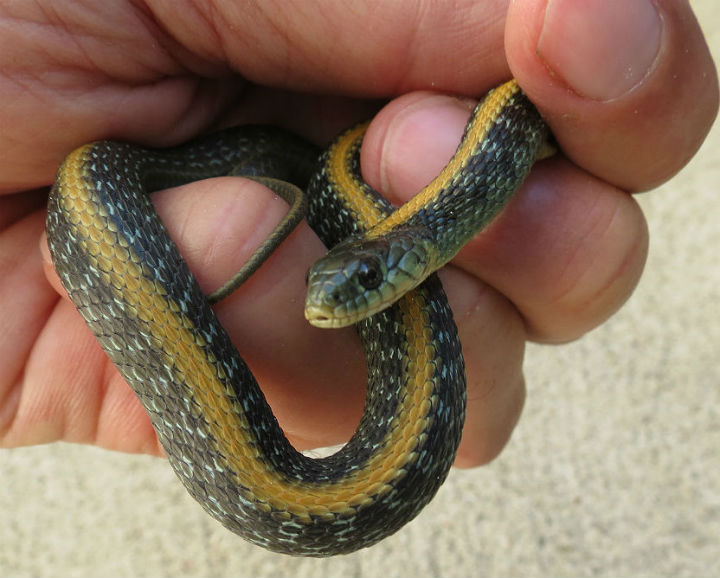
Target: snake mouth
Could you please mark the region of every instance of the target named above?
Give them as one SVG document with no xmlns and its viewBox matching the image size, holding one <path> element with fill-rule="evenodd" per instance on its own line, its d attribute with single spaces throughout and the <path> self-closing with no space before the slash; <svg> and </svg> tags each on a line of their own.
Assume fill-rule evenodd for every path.
<svg viewBox="0 0 720 578">
<path fill-rule="evenodd" d="M 333 329 L 347 327 L 353 325 L 370 317 L 389 307 L 392 303 L 378 301 L 378 303 L 372 306 L 367 306 L 363 309 L 349 312 L 347 307 L 337 307 L 332 309 L 325 306 L 306 303 L 305 310 L 305 319 L 312 325 L 319 328 L 329 328 Z"/>
<path fill-rule="evenodd" d="M 319 328 L 340 328 L 349 326 L 355 323 L 359 320 L 359 316 L 346 316 L 338 315 L 337 312 L 328 312 L 325 308 L 314 306 L 306 306 L 305 311 L 305 319 L 312 325 Z"/>
</svg>

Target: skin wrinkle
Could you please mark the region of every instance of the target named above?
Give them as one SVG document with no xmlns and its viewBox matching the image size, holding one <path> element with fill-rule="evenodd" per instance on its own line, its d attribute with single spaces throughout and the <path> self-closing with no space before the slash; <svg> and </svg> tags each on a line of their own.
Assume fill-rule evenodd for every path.
<svg viewBox="0 0 720 578">
<path fill-rule="evenodd" d="M 196 44 L 191 49 L 171 26 L 167 26 L 162 2 L 149 2 L 141 0 L 131 0 L 131 4 L 148 29 L 152 28 L 154 32 L 153 37 L 166 55 L 181 68 L 190 74 L 208 74 L 208 67 L 217 67 L 221 70 L 227 71 L 227 66 L 222 58 L 214 57 L 217 51 L 201 50 Z M 216 47 L 221 42 L 216 28 L 212 26 L 204 11 L 200 10 L 194 2 L 183 2 L 182 7 L 178 7 L 177 1 L 168 7 L 184 14 L 182 22 L 186 21 L 203 30 L 203 34 L 198 33 L 194 38 L 214 38 Z"/>
<path fill-rule="evenodd" d="M 4 396 L 0 395 L 0 448 L 12 447 L 12 441 L 9 437 L 9 432 L 17 426 L 17 419 L 21 396 L 23 388 L 17 385 L 13 379 L 11 386 Z"/>
<path fill-rule="evenodd" d="M 9 378 L 3 377 L 3 381 L 6 381 L 12 384 L 4 397 L 0 395 L 0 447 L 11 447 L 12 443 L 8 438 L 8 433 L 16 426 L 22 398 L 23 387 L 19 385 L 21 378 L 24 374 L 24 370 L 18 369 L 17 374 Z M 23 362 L 22 368 L 29 357 L 29 354 L 24 359 L 18 360 Z"/>
<path fill-rule="evenodd" d="M 311 81 L 315 93 L 321 84 L 327 92 L 337 92 L 338 83 L 356 85 L 351 89 L 348 85 L 343 92 L 371 96 L 396 94 L 427 86 L 426 62 L 436 52 L 432 44 L 433 37 L 420 38 L 421 32 L 411 27 L 405 35 L 391 34 L 384 35 L 374 29 L 363 30 L 362 26 L 372 15 L 371 7 L 350 5 L 361 14 L 355 18 L 362 41 L 350 45 L 345 35 L 332 40 L 337 27 L 329 24 L 321 35 L 304 35 L 302 23 L 302 5 L 293 7 L 293 28 L 296 32 L 294 38 L 285 33 L 280 37 L 285 41 L 282 54 L 277 52 L 277 30 L 289 30 L 283 24 L 282 16 L 287 13 L 287 7 L 276 13 L 269 12 L 273 8 L 251 6 L 239 14 L 227 10 L 222 13 L 225 19 L 221 24 L 252 21 L 251 30 L 258 30 L 255 34 L 236 35 L 232 26 L 215 26 L 206 14 L 201 18 L 212 33 L 213 41 L 198 45 L 197 36 L 170 20 L 169 8 L 162 1 L 147 4 L 161 27 L 180 42 L 185 41 L 193 53 L 210 61 L 221 60 L 223 55 L 238 55 L 231 62 L 232 68 L 249 80 L 276 86 L 292 86 L 297 89 L 308 88 Z M 432 11 L 433 5 L 427 4 L 426 16 L 418 16 L 419 22 L 428 21 L 435 31 L 436 26 L 458 28 L 458 23 L 466 25 L 461 16 L 450 11 Z M 362 83 L 353 82 L 356 74 L 341 80 L 337 78 L 330 84 L 325 71 L 341 60 L 347 62 L 347 74 L 351 75 L 354 67 L 369 67 Z M 311 20 L 321 17 L 332 23 L 331 17 L 340 9 L 334 4 L 329 4 L 324 11 L 316 8 Z M 403 20 L 409 19 L 406 13 L 414 8 L 405 4 L 394 6 L 384 4 L 383 10 L 401 11 Z M 414 38 L 430 45 L 424 52 L 407 48 Z M 251 50 L 261 56 L 258 60 L 241 60 Z M 394 59 L 382 59 L 378 54 L 391 52 L 397 55 Z M 308 63 L 309 76 L 303 78 L 297 74 Z M 329 52 L 319 49 L 329 43 L 333 44 L 336 50 Z M 343 7 L 342 19 L 348 19 L 347 11 L 351 8 Z M 444 78 L 437 78 L 437 85 L 447 82 Z M 487 54 L 483 54 L 482 61 L 487 60 Z M 173 4 L 173 15 L 178 10 Z M 416 8 L 412 14 L 421 14 Z M 292 42 L 292 52 L 287 51 Z"/>
<path fill-rule="evenodd" d="M 178 47 L 182 54 L 175 55 L 186 69 L 196 74 L 208 76 L 208 66 L 222 70 L 226 73 L 234 70 L 250 80 L 252 74 L 237 61 L 236 55 L 257 52 L 264 54 L 267 47 L 259 37 L 247 35 L 237 35 L 234 31 L 231 23 L 239 19 L 252 22 L 252 29 L 263 29 L 268 20 L 257 6 L 244 4 L 242 13 L 234 14 L 217 6 L 213 2 L 205 3 L 183 2 L 183 11 L 192 12 L 193 16 L 177 21 L 174 17 L 178 10 L 177 2 L 165 2 L 159 1 L 142 3 L 159 29 Z M 247 16 L 247 11 L 254 8 L 251 16 Z M 197 26 L 203 30 L 202 34 L 197 33 Z"/>
<path fill-rule="evenodd" d="M 47 378 L 45 374 L 49 368 L 43 368 L 40 360 L 35 360 L 37 351 L 32 349 L 27 366 L 29 370 L 24 376 L 25 385 L 22 390 L 29 393 L 20 400 L 18 411 L 25 419 L 35 423 L 52 423 L 52 416 L 57 406 L 66 408 L 60 421 L 54 428 L 61 433 L 51 435 L 50 439 L 64 439 L 68 441 L 83 441 L 87 439 L 77 431 L 87 431 L 87 425 L 83 419 L 75 419 L 80 416 L 93 414 L 92 409 L 88 410 L 86 406 L 88 399 L 95 399 L 97 394 L 92 392 L 78 396 L 73 388 L 59 388 L 46 398 L 35 395 L 40 389 L 27 385 L 28 381 Z M 65 378 L 66 384 L 85 383 L 87 374 L 94 373 L 94 363 L 79 363 L 68 368 Z M 102 359 L 106 368 L 109 362 L 105 362 L 98 344 L 89 340 L 78 348 L 78 358 L 85 361 Z M 67 303 L 61 303 L 65 309 L 56 314 L 63 317 L 74 314 L 71 307 L 67 307 Z M 45 338 L 43 329 L 37 336 L 38 341 Z M 104 396 L 104 389 L 101 385 L 100 392 Z"/>
<path fill-rule="evenodd" d="M 474 90 L 465 90 L 453 91 L 460 95 L 479 97 L 510 75 L 504 56 L 493 50 L 478 51 L 468 56 L 468 66 L 458 71 L 458 78 L 467 80 L 463 82 L 463 86 L 475 86 Z M 489 3 L 474 3 L 467 8 L 467 14 L 459 15 L 458 19 L 470 42 L 479 35 L 486 37 L 498 37 L 498 45 L 501 45 L 505 30 L 506 0 L 498 0 L 495 4 L 501 8 L 493 9 L 487 5 Z M 488 71 L 488 76 L 483 84 L 478 87 L 477 70 Z"/>
<path fill-rule="evenodd" d="M 410 80 L 414 71 L 417 67 L 418 57 L 421 53 L 421 49 L 424 43 L 427 39 L 425 36 L 426 29 L 425 22 L 433 16 L 430 11 L 431 5 L 422 1 L 415 4 L 416 9 L 413 17 L 414 24 L 406 27 L 407 35 L 403 40 L 403 44 L 409 48 L 404 52 L 404 60 L 395 64 L 396 70 L 401 72 L 395 75 L 395 81 L 393 85 L 390 89 L 390 94 L 402 94 L 404 86 L 410 84 Z M 428 28 L 432 30 L 432 21 Z"/>
<path fill-rule="evenodd" d="M 181 67 L 191 74 L 198 74 L 206 78 L 219 78 L 230 75 L 233 71 L 244 79 L 261 81 L 252 70 L 252 64 L 242 62 L 236 56 L 256 52 L 263 54 L 260 63 L 269 57 L 273 64 L 272 70 L 279 77 L 271 83 L 277 86 L 286 86 L 296 82 L 291 73 L 294 68 L 302 68 L 302 64 L 295 63 L 288 57 L 292 39 L 284 31 L 282 25 L 267 17 L 264 10 L 257 6 L 244 6 L 242 12 L 236 14 L 230 11 L 232 4 L 224 10 L 213 3 L 207 3 L 197 6 L 192 2 L 185 2 L 197 17 L 192 25 L 197 26 L 199 22 L 206 34 L 201 36 L 195 31 L 177 27 L 177 23 L 170 19 L 177 11 L 176 2 L 167 6 L 162 2 L 147 2 L 142 5 L 164 37 L 172 39 L 173 45 L 170 52 Z M 252 29 L 270 29 L 267 33 L 259 35 L 237 35 L 232 23 L 239 20 L 252 21 Z M 283 50 L 270 56 L 266 53 L 279 45 Z M 303 44 L 296 43 L 294 54 L 300 54 Z M 210 38 L 201 45 L 197 44 L 198 37 Z M 255 8 L 248 17 L 247 10 L 251 8 Z M 279 35 L 285 42 L 277 42 Z M 191 20 L 187 18 L 182 22 Z"/>
<path fill-rule="evenodd" d="M 543 300 L 551 305 L 567 301 L 569 296 L 582 285 L 582 280 L 591 272 L 593 263 L 588 263 L 584 257 L 586 252 L 587 240 L 596 236 L 597 223 L 602 221 L 597 218 L 595 209 L 599 207 L 604 208 L 595 197 L 590 206 L 585 206 L 581 216 L 586 223 L 591 221 L 595 224 L 591 228 L 580 222 L 574 230 L 583 232 L 581 236 L 574 236 L 571 243 L 567 243 L 566 247 L 572 248 L 570 252 L 565 252 L 564 266 L 558 270 L 557 275 L 548 286 L 556 289 L 552 294 L 547 293 L 543 294 Z M 577 269 L 577 262 L 584 264 L 582 270 Z M 603 221 L 608 221 L 605 230 L 609 225 L 610 219 L 604 218 Z M 568 271 L 575 271 L 574 275 L 569 275 Z M 613 213 L 617 212 L 617 205 Z"/>
<path fill-rule="evenodd" d="M 106 414 L 113 415 L 110 409 L 113 405 L 110 401 L 110 393 L 112 389 L 110 385 L 111 378 L 114 374 L 114 366 L 106 361 L 103 365 L 102 377 L 101 381 L 102 385 L 99 391 L 97 405 L 99 410 L 94 413 L 97 419 L 90 420 L 92 430 L 87 437 L 95 441 L 93 443 L 97 444 L 101 438 L 101 434 L 103 418 Z"/>
<path fill-rule="evenodd" d="M 112 21 L 100 31 L 96 30 L 98 22 L 104 22 L 106 17 L 99 12 L 88 18 L 80 18 L 85 14 L 76 12 L 69 12 L 67 21 L 62 13 L 57 15 L 58 21 L 62 23 L 65 34 L 58 46 L 64 48 L 68 42 L 72 42 L 76 52 L 80 53 L 87 64 L 83 69 L 92 73 L 93 77 L 97 77 L 99 71 L 106 76 L 98 80 L 98 86 L 108 80 L 125 85 L 139 87 L 163 75 L 177 74 L 181 69 L 176 61 L 168 51 L 163 50 L 162 63 L 158 66 L 158 54 L 156 50 L 145 58 L 141 53 L 135 52 L 135 57 L 130 61 L 115 56 L 118 51 L 116 47 L 138 42 L 136 35 L 139 28 L 145 32 L 139 42 L 151 42 L 157 48 L 158 30 L 150 30 L 150 22 L 139 12 L 132 13 L 136 18 L 123 15 L 129 22 L 122 26 L 118 22 Z M 88 32 L 78 34 L 78 25 Z M 126 28 L 133 31 L 132 35 L 125 32 Z M 58 59 L 59 63 L 64 63 L 68 59 Z M 49 57 L 58 58 L 50 51 Z M 75 16 L 74 20 L 69 18 Z"/>
<path fill-rule="evenodd" d="M 633 277 L 637 278 L 641 275 L 648 252 L 648 241 L 647 224 L 638 206 L 636 213 L 639 217 L 639 225 L 646 230 L 646 235 L 637 235 L 631 249 L 624 252 L 624 256 L 616 265 L 613 272 L 607 276 L 606 283 L 599 285 L 595 283 L 595 292 L 587 294 L 583 302 L 578 305 L 580 309 L 588 304 L 598 302 L 600 298 L 607 299 L 607 295 L 611 293 L 615 294 L 619 292 L 613 289 L 621 279 L 625 285 L 628 272 L 634 272 Z M 608 221 L 607 231 L 611 230 L 613 226 L 626 212 L 621 211 L 619 205 Z M 629 266 L 636 261 L 641 261 L 641 266 L 634 268 Z M 627 295 L 617 307 L 619 308 L 631 295 Z M 631 198 L 631 202 L 636 202 Z"/>
<path fill-rule="evenodd" d="M 436 10 L 437 6 L 430 2 L 417 3 L 415 23 L 408 27 L 412 37 L 404 42 L 406 61 L 399 68 L 402 74 L 396 74 L 398 80 L 392 94 L 401 94 L 415 90 L 436 90 L 438 86 L 445 84 L 446 80 L 440 76 L 428 78 L 423 69 L 428 59 L 441 61 L 435 70 L 441 74 L 445 69 L 444 62 L 452 56 L 434 47 L 433 40 L 438 35 L 442 36 L 447 31 L 448 36 L 453 35 L 460 37 L 474 35 L 502 35 L 504 24 L 504 15 L 502 10 L 488 10 L 486 4 L 470 6 L 461 11 L 457 6 L 447 7 L 440 13 Z M 476 54 L 463 56 L 470 60 L 465 70 L 475 70 L 484 68 L 483 63 L 494 57 L 492 53 L 479 51 Z M 455 80 L 467 78 L 470 85 L 475 84 L 476 79 L 471 72 L 466 75 L 458 74 Z M 486 14 L 497 15 L 492 19 L 485 17 Z M 493 63 L 489 63 L 489 68 L 494 67 Z M 483 15 L 476 14 L 481 11 Z"/>
<path fill-rule="evenodd" d="M 212 265 L 218 258 L 222 260 L 230 252 L 248 257 L 240 260 L 244 263 L 264 241 L 271 233 L 274 227 L 278 222 L 276 214 L 278 208 L 273 201 L 273 192 L 262 190 L 257 183 L 247 181 L 236 185 L 244 188 L 237 202 L 231 202 L 221 214 L 213 210 L 214 217 L 212 225 L 212 233 L 210 242 L 202 244 L 203 250 L 199 270 L 212 270 Z M 237 221 L 243 221 L 243 213 L 250 211 L 249 204 L 262 209 L 253 208 L 251 212 L 255 215 L 260 215 L 256 219 L 253 226 L 253 234 L 244 236 L 242 245 L 233 245 L 238 229 Z M 192 218 L 188 218 L 183 224 L 182 228 L 177 233 L 180 238 L 186 237 L 191 239 L 194 228 Z M 197 204 L 197 210 L 202 210 L 202 206 L 206 203 L 208 196 L 213 194 L 213 190 L 208 190 Z M 226 271 L 224 277 L 230 278 L 235 271 Z"/>
<path fill-rule="evenodd" d="M 84 443 L 93 443 L 95 427 L 81 416 L 86 415 L 90 421 L 102 421 L 104 417 L 97 414 L 94 408 L 109 408 L 116 404 L 117 393 L 121 392 L 124 407 L 140 406 L 128 387 L 119 377 L 94 340 L 88 340 L 75 352 L 67 352 L 69 356 L 84 361 L 71 367 L 72 371 L 63 376 L 63 381 L 69 385 L 75 383 L 85 383 L 89 376 L 101 375 L 96 392 L 84 390 L 80 393 L 71 388 L 58 390 L 61 396 L 38 397 L 33 392 L 40 391 L 32 382 L 46 379 L 41 362 L 37 357 L 40 348 L 31 351 L 24 377 L 24 385 L 13 385 L 17 397 L 11 406 L 14 411 L 12 429 L 3 428 L 3 438 L 11 431 L 29 429 L 35 430 L 35 439 L 25 443 L 44 443 L 57 439 L 57 435 L 64 435 L 66 440 Z M 156 444 L 154 432 L 142 437 L 146 440 L 140 448 L 124 448 L 122 439 L 114 443 L 108 443 L 108 435 L 99 430 L 95 441 L 111 449 L 124 449 L 130 451 L 149 451 Z M 129 411 L 107 411 L 122 421 L 122 428 L 127 429 L 134 425 L 149 429 L 145 416 L 135 411 L 128 420 Z M 57 293 L 53 292 L 52 315 L 57 323 L 65 324 L 64 318 L 72 309 L 69 303 L 59 300 Z M 59 415 L 62 419 L 49 429 L 52 415 Z M 47 340 L 45 327 L 37 337 L 38 341 Z M 103 428 L 112 430 L 113 425 L 106 420 Z M 65 421 L 72 419 L 76 422 L 73 428 Z M 13 445 L 12 439 L 6 438 L 4 445 Z M 56 414 L 57 407 L 66 407 L 65 411 Z M 133 439 L 132 434 L 125 434 L 128 438 Z M 60 302 L 60 310 L 54 306 Z M 54 325 L 52 321 L 46 327 Z M 69 408 L 67 402 L 73 402 Z"/>
<path fill-rule="evenodd" d="M 579 226 L 576 230 L 583 231 L 583 235 L 574 239 L 572 244 L 573 250 L 568 256 L 565 267 L 560 271 L 554 286 L 559 290 L 553 295 L 548 295 L 548 302 L 552 304 L 564 302 L 576 303 L 576 307 L 582 308 L 593 302 L 619 277 L 615 275 L 609 275 L 607 281 L 597 293 L 592 295 L 585 295 L 581 303 L 571 297 L 575 293 L 586 294 L 586 280 L 588 276 L 592 276 L 596 257 L 590 261 L 586 260 L 588 253 L 587 248 L 601 242 L 610 233 L 614 233 L 613 226 L 617 220 L 618 216 L 625 214 L 621 209 L 622 201 L 618 198 L 618 202 L 610 213 L 605 211 L 599 216 L 594 209 L 600 206 L 605 209 L 606 204 L 601 205 L 596 201 L 587 213 L 588 221 L 592 215 L 592 226 Z M 572 270 L 576 272 L 573 276 L 566 275 L 566 272 Z M 582 270 L 577 267 L 578 261 L 584 264 Z M 626 197 L 630 202 L 635 203 L 630 197 Z M 564 278 L 566 283 L 561 283 Z"/>
<path fill-rule="evenodd" d="M 118 419 L 123 419 L 123 427 L 129 426 L 123 418 L 131 411 L 115 410 L 116 406 L 131 408 L 140 404 L 135 395 L 124 381 L 120 384 L 122 389 L 111 383 L 111 378 L 120 381 L 114 370 L 114 366 L 108 361 L 103 364 L 103 375 L 102 382 L 106 385 L 103 389 L 99 402 L 100 409 L 94 430 L 94 440 L 94 444 L 102 444 L 107 436 L 105 430 L 112 430 L 113 426 L 110 418 L 114 415 Z M 164 457 L 165 454 L 155 433 L 143 414 L 143 419 L 139 421 L 135 420 L 133 424 L 136 429 L 148 430 L 149 434 L 145 436 L 137 436 L 136 439 L 144 439 L 142 443 L 129 450 L 133 453 L 146 453 L 158 457 Z M 135 437 L 129 434 L 130 438 Z"/>
<path fill-rule="evenodd" d="M 75 354 L 77 358 L 85 361 L 71 367 L 65 377 L 66 384 L 86 383 L 88 374 L 102 373 L 102 381 L 97 390 L 78 395 L 72 387 L 58 389 L 51 398 L 39 398 L 33 393 L 40 389 L 29 385 L 17 389 L 31 392 L 29 398 L 24 396 L 18 407 L 19 423 L 15 425 L 21 430 L 23 426 L 28 427 L 23 421 L 38 424 L 49 423 L 57 407 L 65 407 L 61 420 L 52 427 L 53 433 L 46 433 L 35 443 L 41 443 L 57 439 L 81 443 L 92 443 L 99 431 L 99 423 L 103 419 L 100 410 L 108 402 L 108 392 L 117 391 L 108 376 L 113 376 L 115 381 L 120 379 L 97 343 L 88 339 Z M 41 363 L 30 359 L 28 366 L 29 370 L 25 377 L 25 381 L 45 379 L 44 370 L 35 371 L 34 368 L 41 367 Z M 67 308 L 56 314 L 64 316 L 71 312 L 71 307 Z M 130 394 L 128 386 L 123 384 L 126 391 Z M 45 339 L 41 333 L 37 339 Z M 31 352 L 31 357 L 37 355 Z M 125 416 L 125 412 L 118 415 Z M 89 415 L 89 419 L 82 418 Z"/>
<path fill-rule="evenodd" d="M 212 80 L 191 75 L 185 78 L 175 77 L 172 82 L 181 82 L 186 85 L 190 85 L 186 91 L 187 95 L 184 101 L 182 110 L 177 113 L 178 117 L 188 121 L 187 130 L 187 138 L 192 137 L 197 131 L 195 126 L 199 123 L 204 123 L 214 128 L 218 123 L 237 102 L 237 98 L 244 93 L 245 85 L 233 79 L 228 78 L 226 83 L 223 79 Z M 188 139 L 183 135 L 179 138 L 175 137 L 170 141 L 166 140 L 159 143 L 150 143 L 154 145 L 163 145 L 176 144 Z M 167 139 L 167 136 L 157 135 L 161 138 Z"/>
<path fill-rule="evenodd" d="M 279 37 L 284 40 L 280 43 L 276 42 L 275 46 L 282 49 L 282 54 L 278 50 L 274 62 L 279 63 L 280 73 L 280 85 L 282 86 L 290 84 L 292 78 L 291 69 L 290 47 L 292 46 L 292 40 L 287 31 L 294 28 L 286 22 L 282 23 L 277 23 L 268 14 L 268 10 L 263 11 L 262 6 L 258 6 L 265 22 L 271 30 L 270 37 L 275 38 Z M 285 12 L 282 6 L 276 8 L 273 2 L 269 11 L 277 15 L 284 15 Z M 302 56 L 302 44 L 294 51 L 297 56 Z M 297 67 L 303 67 L 304 63 L 297 63 Z M 307 58 L 301 59 L 307 61 Z"/>
<path fill-rule="evenodd" d="M 524 321 L 512 302 L 488 285 L 482 284 L 472 290 L 470 299 L 463 298 L 463 306 L 459 306 L 457 297 L 449 296 L 460 325 L 461 343 L 475 343 L 478 350 L 485 353 L 466 356 L 468 383 L 468 416 L 463 435 L 466 443 L 462 445 L 455 465 L 460 468 L 486 464 L 497 456 L 510 438 L 514 427 L 520 417 L 526 394 L 522 363 L 526 339 Z M 482 335 L 490 335 L 494 346 L 502 342 L 505 346 L 494 349 L 485 347 L 488 338 Z M 444 276 L 457 268 L 450 267 L 443 270 Z M 507 314 L 497 317 L 497 310 L 502 310 Z M 490 415 L 487 408 L 495 408 Z"/>
<path fill-rule="evenodd" d="M 135 7 L 135 12 L 153 40 L 153 48 L 159 47 L 168 61 L 174 68 L 173 76 L 190 78 L 195 76 L 198 87 L 204 81 L 211 81 L 230 76 L 232 72 L 228 64 L 233 50 L 227 48 L 223 39 L 226 35 L 220 33 L 220 25 L 225 23 L 224 17 L 210 17 L 192 2 L 185 2 L 186 12 L 192 11 L 193 16 L 185 15 L 185 20 L 196 26 L 200 25 L 207 35 L 196 34 L 196 38 L 202 36 L 214 39 L 215 50 L 206 53 L 200 50 L 188 48 L 177 35 L 172 26 L 167 25 L 166 21 L 158 15 L 157 9 L 152 6 L 159 3 L 132 0 L 131 4 Z M 150 79 L 154 80 L 168 72 L 159 69 Z M 211 2 L 210 9 L 216 5 Z M 177 3 L 172 7 L 177 9 Z M 213 15 L 218 11 L 213 9 Z M 201 6 L 208 6 L 204 2 Z"/>
<path fill-rule="evenodd" d="M 499 300 L 503 303 L 505 307 L 512 310 L 514 323 L 507 323 L 497 328 L 495 335 L 495 340 L 507 343 L 517 343 L 519 351 L 517 357 L 519 362 L 515 364 L 507 364 L 507 350 L 502 362 L 504 367 L 512 367 L 516 369 L 522 379 L 522 361 L 524 349 L 524 339 L 515 339 L 513 335 L 519 332 L 524 333 L 524 320 L 514 305 L 501 294 L 487 286 L 485 291 L 473 292 L 477 299 L 474 306 L 463 314 L 463 326 L 468 327 L 480 326 L 472 318 L 486 319 L 489 311 L 496 307 L 500 307 Z M 498 376 L 498 370 L 487 371 L 487 359 L 476 360 L 468 360 L 468 366 L 475 362 L 484 367 L 484 371 L 474 372 L 478 377 L 476 381 L 482 383 L 482 388 L 468 384 L 468 401 L 486 401 L 503 392 L 507 387 L 512 387 L 510 379 L 485 378 L 488 376 Z M 468 341 L 465 335 L 470 329 L 463 329 L 460 341 Z"/>
<path fill-rule="evenodd" d="M 202 263 L 200 270 L 209 270 L 215 260 L 224 253 L 223 247 L 227 246 L 230 240 L 234 238 L 232 234 L 232 222 L 239 211 L 238 203 L 232 203 L 218 218 L 213 220 L 213 234 L 209 243 L 203 244 Z M 235 249 L 241 254 L 252 255 L 251 247 L 253 239 L 247 236 L 243 244 Z M 187 230 L 186 234 L 184 230 L 181 234 L 186 235 L 191 238 L 193 227 L 186 222 L 184 228 Z M 264 229 L 264 227 L 258 227 L 256 222 L 255 229 Z"/>
<path fill-rule="evenodd" d="M 0 278 L 1 293 L 22 295 L 19 306 L 32 307 L 33 318 L 21 320 L 8 315 L 9 320 L 4 320 L 0 343 L 33 342 L 42 329 L 42 324 L 40 320 L 44 318 L 44 312 L 56 302 L 51 292 L 45 291 L 44 276 L 41 264 L 32 257 L 34 250 L 33 243 L 26 243 L 19 240 L 36 237 L 42 226 L 42 215 L 34 211 L 3 231 L 0 237 L 3 241 L 1 245 L 14 245 L 13 239 L 17 239 L 22 251 L 3 251 L 0 255 L 0 270 L 13 272 Z M 2 371 L 3 379 L 16 383 L 21 382 L 27 362 L 32 353 L 32 348 L 22 349 L 19 354 L 4 362 Z M 53 302 L 45 305 L 47 301 Z M 0 304 L 0 309 L 5 308 Z"/>
<path fill-rule="evenodd" d="M 224 3 L 217 6 L 215 2 L 201 3 L 207 9 L 198 8 L 198 12 L 203 14 L 206 27 L 210 32 L 209 36 L 213 39 L 216 48 L 211 58 L 221 63 L 229 63 L 234 69 L 235 65 L 233 55 L 237 53 L 234 43 L 238 40 L 234 32 L 231 23 L 238 19 L 238 14 L 232 14 L 232 10 L 237 5 L 234 3 Z M 287 37 L 282 35 L 284 41 L 283 45 L 287 44 Z M 275 29 L 275 34 L 279 33 L 279 29 Z M 247 48 L 252 51 L 252 46 Z M 270 22 L 266 18 L 265 22 Z"/>
</svg>

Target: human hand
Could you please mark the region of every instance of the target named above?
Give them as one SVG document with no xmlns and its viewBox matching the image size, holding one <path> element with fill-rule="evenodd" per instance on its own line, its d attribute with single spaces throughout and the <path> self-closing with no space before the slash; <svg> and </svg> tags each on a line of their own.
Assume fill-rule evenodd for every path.
<svg viewBox="0 0 720 578">
<path fill-rule="evenodd" d="M 471 467 L 493 458 L 505 444 L 519 416 L 524 397 L 522 357 L 525 340 L 570 341 L 603 322 L 625 301 L 640 277 L 648 242 L 644 217 L 627 191 L 646 190 L 669 178 L 693 156 L 715 116 L 718 98 L 716 73 L 700 31 L 686 3 L 658 0 L 659 18 L 639 1 L 585 3 L 580 14 L 575 2 L 524 0 L 511 3 L 460 3 L 450 12 L 444 2 L 371 5 L 316 2 L 273 10 L 227 3 L 162 3 L 102 5 L 98 12 L 69 2 L 62 14 L 36 4 L 0 7 L 0 127 L 0 189 L 8 194 L 0 202 L 0 356 L 0 436 L 7 447 L 65 439 L 121 450 L 161 453 L 141 404 L 104 355 L 72 305 L 53 289 L 59 286 L 37 249 L 44 225 L 43 200 L 60 160 L 76 145 L 103 137 L 161 146 L 180 142 L 210 127 L 245 122 L 272 122 L 321 142 L 376 108 L 368 99 L 401 95 L 378 114 L 362 146 L 365 179 L 395 202 L 403 202 L 436 175 L 453 152 L 471 109 L 466 103 L 418 89 L 478 96 L 513 74 L 545 116 L 565 154 L 539 164 L 503 214 L 441 273 L 458 323 L 468 368 L 468 416 L 457 464 Z M 340 442 L 350 435 L 363 407 L 363 360 L 352 331 L 316 330 L 305 323 L 302 310 L 305 270 L 324 250 L 309 229 L 301 227 L 248 283 L 215 309 L 255 373 L 289 438 L 301 449 Z M 252 253 L 285 209 L 253 184 L 223 178 L 156 195 L 153 200 L 205 290 L 215 289 Z"/>
</svg>

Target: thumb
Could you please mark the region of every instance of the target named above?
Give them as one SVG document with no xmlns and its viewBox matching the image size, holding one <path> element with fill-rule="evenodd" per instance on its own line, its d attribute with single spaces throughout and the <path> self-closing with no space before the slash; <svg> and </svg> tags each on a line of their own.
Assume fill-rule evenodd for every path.
<svg viewBox="0 0 720 578">
<path fill-rule="evenodd" d="M 688 3 L 673 0 L 591 0 L 580 3 L 569 0 L 519 0 L 510 4 L 506 27 L 506 52 L 511 69 L 523 88 L 545 116 L 565 154 L 588 171 L 626 190 L 641 190 L 651 188 L 670 178 L 688 162 L 705 138 L 717 112 L 718 102 L 718 81 L 712 59 L 700 28 Z"/>
</svg>

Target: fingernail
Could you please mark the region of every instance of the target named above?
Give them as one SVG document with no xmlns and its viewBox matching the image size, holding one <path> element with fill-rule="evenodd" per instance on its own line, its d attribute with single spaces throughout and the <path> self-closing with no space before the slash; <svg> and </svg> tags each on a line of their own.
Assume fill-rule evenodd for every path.
<svg viewBox="0 0 720 578">
<path fill-rule="evenodd" d="M 537 48 L 539 56 L 554 75 L 561 79 L 578 94 L 596 100 L 610 100 L 620 97 L 639 85 L 652 69 L 661 45 L 662 20 L 652 0 L 586 0 L 582 2 L 575 0 L 548 0 L 542 29 Z"/>
<path fill-rule="evenodd" d="M 456 150 L 466 123 L 473 107 L 471 103 L 445 95 L 434 95 L 421 97 L 406 106 L 395 115 L 387 131 L 388 136 L 383 146 L 380 180 L 384 191 L 418 191 L 436 177 Z M 414 151 L 411 156 L 407 151 Z"/>
</svg>

